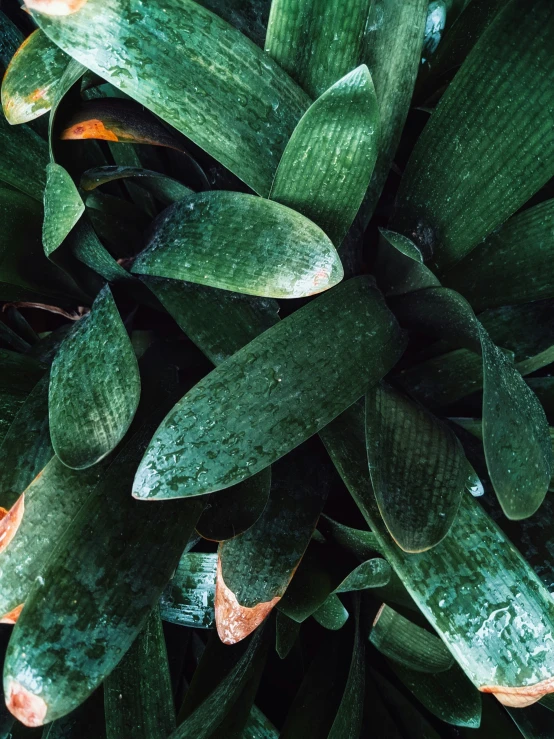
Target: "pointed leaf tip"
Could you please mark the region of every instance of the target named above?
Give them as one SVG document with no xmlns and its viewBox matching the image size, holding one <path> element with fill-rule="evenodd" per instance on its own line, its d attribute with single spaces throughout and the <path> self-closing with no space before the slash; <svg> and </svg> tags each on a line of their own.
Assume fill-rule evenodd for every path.
<svg viewBox="0 0 554 739">
<path fill-rule="evenodd" d="M 33 694 L 18 682 L 8 677 L 5 688 L 6 698 L 6 705 L 9 710 L 21 723 L 31 728 L 43 725 L 47 710 L 47 706 L 44 700 L 39 696 Z"/>
<path fill-rule="evenodd" d="M 74 13 L 78 11 L 86 4 L 87 0 L 26 0 L 25 5 L 29 10 L 33 10 L 46 15 L 55 16 L 66 16 Z"/>
</svg>

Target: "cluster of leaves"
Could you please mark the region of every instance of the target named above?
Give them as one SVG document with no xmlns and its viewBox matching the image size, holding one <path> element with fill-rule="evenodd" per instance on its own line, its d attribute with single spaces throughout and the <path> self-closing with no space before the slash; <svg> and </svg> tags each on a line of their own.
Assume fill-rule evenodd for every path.
<svg viewBox="0 0 554 739">
<path fill-rule="evenodd" d="M 0 635 L 7 709 L 0 711 L 0 737 L 143 739 L 426 737 L 554 737 L 554 563 L 553 457 L 550 422 L 554 423 L 554 125 L 554 3 L 546 0 L 29 0 L 6 0 L 0 13 L 0 64 L 4 72 L 0 125 L 0 506 Z"/>
</svg>

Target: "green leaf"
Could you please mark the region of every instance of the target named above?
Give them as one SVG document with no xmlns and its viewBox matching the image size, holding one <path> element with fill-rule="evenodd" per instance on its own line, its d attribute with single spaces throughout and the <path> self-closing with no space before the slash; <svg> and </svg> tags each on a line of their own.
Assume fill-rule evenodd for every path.
<svg viewBox="0 0 554 739">
<path fill-rule="evenodd" d="M 524 211 L 510 219 L 497 231 L 489 235 L 487 239 L 443 276 L 443 283 L 461 292 L 471 304 L 476 312 L 508 304 L 521 303 L 554 297 L 554 279 L 550 268 L 554 251 L 554 200 L 549 200 Z"/>
<path fill-rule="evenodd" d="M 384 603 L 374 620 L 369 639 L 372 644 L 383 654 L 392 660 L 413 670 L 424 673 L 436 673 L 450 669 L 455 662 L 448 650 L 438 637 L 413 623 Z"/>
<path fill-rule="evenodd" d="M 361 60 L 367 64 L 375 86 L 380 114 L 381 128 L 379 154 L 362 211 L 363 226 L 367 226 L 379 198 L 394 157 L 408 113 L 419 65 L 428 5 L 427 0 L 405 0 L 400 3 L 395 0 L 375 0 L 372 4 L 365 31 L 365 47 Z"/>
<path fill-rule="evenodd" d="M 281 660 L 287 657 L 298 638 L 300 631 L 301 624 L 291 618 L 281 611 L 277 611 L 276 620 L 276 651 Z"/>
<path fill-rule="evenodd" d="M 138 184 L 152 194 L 165 205 L 169 205 L 192 194 L 191 190 L 176 180 L 161 173 L 139 167 L 125 166 L 104 166 L 88 170 L 82 175 L 80 186 L 86 191 L 90 191 L 104 184 L 122 179 L 129 179 L 138 180 Z"/>
<path fill-rule="evenodd" d="M 9 185 L 42 203 L 43 197 L 43 191 L 46 183 L 45 170 L 48 159 L 46 143 L 31 129 L 25 125 L 11 127 L 3 115 L 0 115 L 0 146 L 3 154 L 0 160 L 0 181 Z"/>
<path fill-rule="evenodd" d="M 343 593 L 368 589 L 368 588 L 383 587 L 389 583 L 391 574 L 391 570 L 386 560 L 379 558 L 373 558 L 364 562 L 357 567 L 335 588 L 334 593 Z"/>
<path fill-rule="evenodd" d="M 350 667 L 341 702 L 329 734 L 329 739 L 348 739 L 352 737 L 361 736 L 364 709 L 363 700 L 365 689 L 365 646 L 361 636 L 360 619 L 360 608 L 359 599 L 356 599 L 354 608 L 355 622 L 355 630 Z"/>
<path fill-rule="evenodd" d="M 345 624 L 349 617 L 349 613 L 342 603 L 339 597 L 334 593 L 330 593 L 323 603 L 312 613 L 313 618 L 323 627 L 330 630 L 340 630 Z"/>
<path fill-rule="evenodd" d="M 247 531 L 220 544 L 215 606 L 216 623 L 220 639 L 225 643 L 232 644 L 246 637 L 264 620 L 285 592 L 310 542 L 329 489 L 328 478 L 322 473 L 327 469 L 317 447 L 317 439 L 300 447 L 275 464 L 272 471 L 272 485 L 267 506 L 258 520 Z"/>
<path fill-rule="evenodd" d="M 67 238 L 72 254 L 84 264 L 101 276 L 109 282 L 121 281 L 132 282 L 136 279 L 123 267 L 117 261 L 108 251 L 101 242 L 92 227 L 88 217 L 81 218 Z"/>
<path fill-rule="evenodd" d="M 372 532 L 353 528 L 344 525 L 337 522 L 323 514 L 319 520 L 318 527 L 326 537 L 330 538 L 340 546 L 346 549 L 356 556 L 359 560 L 365 561 L 372 557 L 376 552 L 382 554 L 381 546 L 377 537 Z"/>
<path fill-rule="evenodd" d="M 331 594 L 340 579 L 333 567 L 332 554 L 325 545 L 317 544 L 312 540 L 301 561 L 284 595 L 277 605 L 278 609 L 291 619 L 301 624 L 318 610 Z"/>
<path fill-rule="evenodd" d="M 260 518 L 266 507 L 270 493 L 271 481 L 271 468 L 269 467 L 226 491 L 220 491 L 209 496 L 206 501 L 206 506 L 196 528 L 199 534 L 204 538 L 215 541 L 223 541 L 231 539 L 242 534 L 252 527 Z"/>
<path fill-rule="evenodd" d="M 415 147 L 404 174 L 397 200 L 397 212 L 391 228 L 412 238 L 424 253 L 431 252 L 433 268 L 444 271 L 457 263 L 524 203 L 554 175 L 554 137 L 549 110 L 554 100 L 554 60 L 550 52 L 550 39 L 554 30 L 554 9 L 548 0 L 537 0 L 530 9 L 526 0 L 515 0 L 504 8 L 481 36 L 445 93 Z"/>
<path fill-rule="evenodd" d="M 364 30 L 370 5 L 369 0 L 326 0 L 322 3 L 315 0 L 272 0 L 265 45 L 265 51 L 313 97 L 317 97 L 360 63 Z"/>
<path fill-rule="evenodd" d="M 49 143 L 50 161 L 55 161 L 53 136 L 55 129 L 56 118 L 59 106 L 64 98 L 73 86 L 79 81 L 86 71 L 85 67 L 74 60 L 70 59 L 62 76 L 56 86 L 49 121 L 48 137 Z"/>
<path fill-rule="evenodd" d="M 468 474 L 468 467 L 462 447 L 452 430 L 424 408 L 382 382 L 367 393 L 366 400 L 366 437 L 369 466 L 373 488 L 381 515 L 392 537 L 401 548 L 408 552 L 421 552 L 433 547 L 445 537 L 455 518 Z"/>
<path fill-rule="evenodd" d="M 121 440 L 128 429 L 136 411 L 140 396 L 140 380 L 137 362 L 132 346 L 108 286 L 98 296 L 89 315 L 82 318 L 64 341 L 52 364 L 49 399 L 50 431 L 54 450 L 63 463 L 75 469 L 89 467 L 107 455 Z"/>
<path fill-rule="evenodd" d="M 368 384 L 377 382 L 398 359 L 404 347 L 404 339 L 393 317 L 369 279 L 361 277 L 346 282 L 313 301 L 255 339 L 208 375 L 174 407 L 158 429 L 137 472 L 133 494 L 140 499 L 178 497 L 203 494 L 231 486 L 265 468 L 318 431 L 363 393 Z M 218 399 L 217 409 L 213 405 L 214 392 Z"/>
<path fill-rule="evenodd" d="M 552 718 L 547 709 L 540 705 L 536 705 L 523 709 L 516 710 L 507 708 L 508 712 L 524 739 L 552 739 L 554 732 L 552 725 Z"/>
<path fill-rule="evenodd" d="M 442 721 L 457 726 L 462 726 L 474 729 L 480 727 L 481 717 L 481 696 L 456 663 L 446 671 L 433 674 L 413 670 L 396 662 L 391 664 L 392 669 L 402 682 L 423 705 L 430 712 Z"/>
<path fill-rule="evenodd" d="M 385 295 L 390 296 L 397 296 L 433 287 L 440 287 L 441 283 L 429 268 L 423 264 L 423 254 L 411 239 L 389 230 L 380 229 L 381 238 L 379 242 L 375 271 L 378 282 Z"/>
<path fill-rule="evenodd" d="M 236 709 L 235 705 L 248 682 L 252 677 L 251 673 L 260 673 L 260 669 L 263 665 L 267 648 L 267 632 L 262 627 L 250 637 L 245 650 L 229 672 L 224 677 L 214 690 L 203 701 L 178 727 L 170 736 L 170 739 L 206 739 L 213 736 L 229 713 Z M 254 678 L 257 685 L 260 674 Z M 262 663 L 257 668 L 256 663 Z"/>
<path fill-rule="evenodd" d="M 47 373 L 36 385 L 20 408 L 0 446 L 0 504 L 7 509 L 14 504 L 19 496 L 34 479 L 54 455 L 50 440 L 48 417 L 48 396 L 49 374 Z"/>
<path fill-rule="evenodd" d="M 69 173 L 61 166 L 53 162 L 46 165 L 47 179 L 44 195 L 44 218 L 42 234 L 43 245 L 46 256 L 50 256 L 63 242 L 85 211 L 85 206 L 75 185 Z"/>
<path fill-rule="evenodd" d="M 357 213 L 366 191 L 377 155 L 379 136 L 379 114 L 373 84 L 367 68 L 363 64 L 338 81 L 318 98 L 304 115 L 295 129 L 286 147 L 276 172 L 270 195 L 272 199 L 296 210 L 319 225 L 337 247 L 341 244 Z"/>
<path fill-rule="evenodd" d="M 180 625 L 198 628 L 212 628 L 215 622 L 214 605 L 217 563 L 217 554 L 190 552 L 182 556 L 176 571 L 163 593 L 160 602 L 160 612 L 163 620 Z"/>
<path fill-rule="evenodd" d="M 242 293 L 279 298 L 305 297 L 326 290 L 339 282 L 344 277 L 339 257 L 331 242 L 319 227 L 300 214 L 284 206 L 262 198 L 235 192 L 214 191 L 194 195 L 176 204 L 158 221 L 145 251 L 136 258 L 132 269 L 133 273 L 180 279 Z"/>
<path fill-rule="evenodd" d="M 259 46 L 263 47 L 266 34 L 267 22 L 269 15 L 271 0 L 234 0 L 230 2 L 226 0 L 201 0 L 200 4 L 212 11 L 250 38 Z"/>
<path fill-rule="evenodd" d="M 3 540 L 0 555 L 0 612 L 4 617 L 26 602 L 28 595 L 36 581 L 40 579 L 49 557 L 62 536 L 92 492 L 105 468 L 105 464 L 85 471 L 72 471 L 54 457 L 49 461 L 37 475 L 10 509 L 9 516 L 14 529 Z M 6 527 L 8 516 L 0 522 L 0 526 Z"/>
<path fill-rule="evenodd" d="M 246 725 L 240 739 L 278 739 L 279 735 L 278 731 L 262 712 L 254 705 L 251 711 Z"/>
<path fill-rule="evenodd" d="M 256 298 L 185 282 L 152 277 L 141 278 L 187 335 L 214 364 L 218 365 L 266 330 L 278 323 L 279 305 L 273 300 Z"/>
<path fill-rule="evenodd" d="M 370 668 L 370 672 L 376 689 L 389 713 L 393 718 L 398 730 L 402 732 L 402 736 L 413 736 L 425 739 L 441 739 L 438 734 L 419 710 L 390 682 L 381 674 Z"/>
<path fill-rule="evenodd" d="M 66 54 L 47 37 L 41 30 L 37 29 L 26 38 L 13 57 L 3 78 L 1 95 L 3 111 L 10 125 L 21 124 L 37 118 L 50 110 L 56 85 L 63 73 L 69 60 Z"/>
<path fill-rule="evenodd" d="M 121 662 L 107 678 L 104 685 L 107 739 L 165 739 L 175 727 L 176 723 L 166 647 L 160 617 L 156 607 L 147 621 L 145 626 Z"/>
<path fill-rule="evenodd" d="M 90 0 L 81 4 L 78 11 L 64 16 L 47 15 L 48 8 L 35 0 L 29 6 L 37 23 L 53 41 L 69 54 L 186 135 L 261 195 L 267 196 L 281 154 L 297 122 L 308 106 L 310 100 L 279 67 L 248 39 L 221 19 L 191 0 L 186 0 L 173 8 L 158 0 L 149 3 L 148 13 L 137 13 L 123 0 L 117 0 L 108 8 L 102 0 Z M 214 115 L 213 101 L 217 101 L 218 114 Z M 104 49 L 104 53 L 98 56 L 98 48 Z"/>
<path fill-rule="evenodd" d="M 24 40 L 24 36 L 20 30 L 4 13 L 0 11 L 0 73 L 4 75 L 9 63 Z"/>
<path fill-rule="evenodd" d="M 424 261 L 423 256 L 420 250 L 413 241 L 405 236 L 380 227 L 379 232 L 385 238 L 388 243 L 405 256 L 417 263 L 423 264 Z"/>
<path fill-rule="evenodd" d="M 469 493 L 463 496 L 458 514 L 448 535 L 436 547 L 421 554 L 405 554 L 391 539 L 379 514 L 371 488 L 366 458 L 362 408 L 358 404 L 328 426 L 321 434 L 335 464 L 364 516 L 385 549 L 388 561 L 398 574 L 424 615 L 439 635 L 471 681 L 482 691 L 493 693 L 506 705 L 519 705 L 533 702 L 551 691 L 551 678 L 554 673 L 553 652 L 544 645 L 554 625 L 554 604 L 549 594 L 515 548 Z M 472 572 L 474 586 L 468 587 L 467 572 Z"/>
<path fill-rule="evenodd" d="M 41 569 L 41 579 L 36 581 L 14 630 L 4 669 L 7 704 L 18 719 L 36 726 L 56 719 L 75 709 L 103 680 L 116 666 L 141 630 L 177 565 L 181 554 L 192 532 L 202 506 L 196 501 L 178 501 L 149 507 L 134 500 L 129 494 L 132 477 L 151 431 L 150 424 L 133 437 L 115 459 L 62 537 L 53 553 Z"/>
<path fill-rule="evenodd" d="M 42 734 L 42 739 L 106 739 L 106 725 L 104 711 L 104 704 L 103 689 L 99 688 L 96 692 L 74 711 L 70 714 L 47 725 Z"/>
</svg>

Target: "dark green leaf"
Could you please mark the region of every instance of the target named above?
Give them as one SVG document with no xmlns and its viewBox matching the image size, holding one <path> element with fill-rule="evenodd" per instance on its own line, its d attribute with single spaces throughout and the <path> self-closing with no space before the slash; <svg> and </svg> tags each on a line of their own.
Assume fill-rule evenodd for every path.
<svg viewBox="0 0 554 739">
<path fill-rule="evenodd" d="M 366 191 L 377 155 L 379 139 L 379 114 L 375 92 L 367 67 L 362 65 L 338 81 L 318 98 L 301 119 L 294 131 L 281 158 L 272 186 L 270 198 L 298 211 L 319 225 L 337 247 L 341 244 L 357 213 Z"/>
<path fill-rule="evenodd" d="M 212 372 L 178 403 L 159 428 L 139 468 L 134 485 L 134 495 L 140 499 L 178 497 L 203 494 L 228 487 L 258 472 L 310 437 L 352 403 L 369 384 L 378 381 L 398 359 L 404 347 L 404 338 L 378 292 L 367 278 L 357 278 L 337 286 L 264 333 Z M 213 393 L 218 397 L 218 408 L 213 407 Z M 209 467 L 204 462 L 213 454 Z M 235 412 L 239 401 L 240 413 Z"/>
<path fill-rule="evenodd" d="M 391 570 L 386 560 L 379 558 L 374 558 L 364 562 L 354 569 L 334 590 L 335 593 L 343 593 L 362 590 L 375 587 L 381 587 L 387 585 L 390 580 Z"/>
<path fill-rule="evenodd" d="M 61 77 L 69 60 L 66 54 L 47 37 L 41 30 L 37 28 L 21 45 L 12 59 L 3 79 L 1 95 L 4 113 L 10 125 L 21 124 L 37 118 L 50 110 L 56 85 Z"/>
<path fill-rule="evenodd" d="M 0 11 L 0 73 L 4 75 L 9 63 L 24 40 L 24 36 L 16 25 L 4 13 Z"/>
<path fill-rule="evenodd" d="M 107 739 L 166 739 L 176 725 L 167 654 L 162 625 L 157 608 L 155 608 L 141 632 L 121 662 L 107 678 L 104 684 L 104 691 Z"/>
<path fill-rule="evenodd" d="M 45 254 L 49 256 L 59 247 L 85 211 L 85 206 L 74 183 L 69 174 L 64 168 L 54 162 L 47 164 L 47 180 L 44 195 L 44 218 L 42 236 Z"/>
<path fill-rule="evenodd" d="M 278 731 L 262 712 L 255 706 L 253 706 L 246 725 L 241 736 L 241 739 L 278 739 L 279 735 Z"/>
<path fill-rule="evenodd" d="M 289 208 L 265 199 L 240 193 L 218 191 L 195 194 L 176 204 L 158 220 L 146 250 L 139 255 L 132 267 L 133 273 L 180 279 L 241 293 L 280 298 L 305 297 L 332 287 L 342 279 L 343 272 L 337 252 L 324 232 L 308 219 Z"/>
<path fill-rule="evenodd" d="M 106 166 L 88 170 L 83 174 L 80 185 L 85 191 L 90 191 L 104 184 L 122 179 L 129 179 L 138 180 L 138 184 L 157 198 L 165 205 L 169 205 L 192 194 L 191 190 L 176 180 L 158 172 L 131 166 Z"/>
<path fill-rule="evenodd" d="M 133 276 L 123 267 L 116 260 L 103 245 L 91 226 L 88 217 L 83 217 L 68 236 L 69 245 L 74 256 L 109 282 L 125 281 L 130 283 L 134 280 Z"/>
<path fill-rule="evenodd" d="M 214 605 L 217 563 L 217 555 L 213 553 L 203 553 L 189 552 L 182 556 L 176 571 L 163 593 L 160 602 L 160 608 L 162 619 L 180 625 L 199 628 L 211 628 L 215 622 Z"/>
<path fill-rule="evenodd" d="M 273 0 L 269 20 L 265 46 L 265 50 L 284 69 L 313 97 L 317 97 L 360 63 L 364 31 L 370 5 L 369 0 L 326 0 L 322 3 L 315 0 Z"/>
<path fill-rule="evenodd" d="M 421 552 L 434 546 L 444 538 L 454 521 L 468 474 L 467 464 L 461 444 L 451 430 L 424 408 L 382 382 L 367 393 L 366 400 L 366 437 L 370 474 L 378 506 L 384 521 L 395 542 L 407 552 Z"/>
<path fill-rule="evenodd" d="M 459 261 L 514 212 L 554 175 L 554 132 L 551 125 L 550 107 L 554 101 L 554 59 L 550 52 L 550 39 L 554 31 L 554 8 L 549 0 L 537 0 L 530 8 L 527 0 L 513 0 L 501 11 L 479 39 L 446 92 L 415 147 L 402 180 L 393 228 L 413 239 L 425 254 L 431 252 L 434 268 L 444 271 Z"/>
<path fill-rule="evenodd" d="M 276 622 L 276 649 L 277 653 L 282 660 L 287 657 L 299 636 L 301 624 L 289 617 L 283 611 L 277 611 Z"/>
<path fill-rule="evenodd" d="M 108 8 L 102 0 L 91 0 L 79 3 L 79 11 L 63 16 L 50 15 L 41 0 L 31 1 L 29 5 L 37 22 L 52 40 L 73 57 L 142 104 L 190 138 L 261 195 L 267 195 L 281 154 L 297 122 L 308 106 L 310 100 L 275 63 L 248 39 L 221 19 L 191 0 L 169 7 L 159 0 L 149 3 L 148 13 L 137 13 L 123 0 L 117 0 Z M 213 100 L 217 101 L 218 115 L 213 112 Z M 105 49 L 99 56 L 98 48 Z"/>
<path fill-rule="evenodd" d="M 554 728 L 552 718 L 547 709 L 540 705 L 538 705 L 518 710 L 507 708 L 508 712 L 524 738 L 525 739 L 552 739 L 554 736 Z"/>
<path fill-rule="evenodd" d="M 330 593 L 323 603 L 312 613 L 313 618 L 323 627 L 330 630 L 340 630 L 345 624 L 349 617 L 349 613 L 342 603 L 339 597 L 334 593 Z"/>
<path fill-rule="evenodd" d="M 49 398 L 50 432 L 55 452 L 64 463 L 76 469 L 91 466 L 107 455 L 121 440 L 128 429 L 136 411 L 140 395 L 140 380 L 137 362 L 132 346 L 108 286 L 106 286 L 95 301 L 90 314 L 82 319 L 65 339 L 52 364 Z"/>
</svg>

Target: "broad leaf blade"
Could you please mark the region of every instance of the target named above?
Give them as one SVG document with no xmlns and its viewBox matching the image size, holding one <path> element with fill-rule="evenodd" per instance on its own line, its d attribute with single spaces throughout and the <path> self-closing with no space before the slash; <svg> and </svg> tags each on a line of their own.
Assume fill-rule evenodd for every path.
<svg viewBox="0 0 554 739">
<path fill-rule="evenodd" d="M 368 384 L 378 381 L 398 359 L 404 347 L 404 339 L 394 319 L 368 278 L 356 278 L 338 286 L 267 331 L 213 371 L 177 404 L 158 429 L 140 466 L 134 483 L 134 495 L 139 498 L 161 498 L 199 495 L 228 487 L 258 472 L 310 437 L 356 399 Z M 218 407 L 213 407 L 213 393 L 217 393 Z M 212 450 L 217 457 L 205 464 Z M 234 410 L 240 397 L 240 414 Z"/>
<path fill-rule="evenodd" d="M 319 225 L 337 247 L 341 244 L 357 213 L 366 191 L 377 155 L 379 139 L 379 114 L 373 84 L 366 66 L 362 65 L 334 84 L 310 107 L 295 129 L 287 145 L 277 169 L 270 195 L 272 199 L 298 211 Z"/>
<path fill-rule="evenodd" d="M 21 124 L 37 118 L 50 110 L 56 85 L 63 73 L 68 62 L 68 56 L 46 36 L 41 30 L 37 28 L 21 45 L 12 59 L 3 79 L 1 95 L 4 113 L 10 125 Z"/>
<path fill-rule="evenodd" d="M 47 35 L 67 53 L 139 102 L 190 138 L 261 195 L 267 195 L 282 151 L 297 122 L 308 106 L 310 100 L 283 70 L 248 39 L 212 13 L 191 0 L 170 4 L 156 0 L 149 3 L 148 13 L 137 13 L 123 0 L 115 0 L 107 6 L 103 0 L 87 0 L 76 12 L 63 16 L 47 15 L 48 8 L 40 2 L 30 3 L 34 18 Z M 213 100 L 217 100 L 218 114 L 213 113 Z M 134 42 L 138 36 L 142 39 L 139 45 Z"/>
<path fill-rule="evenodd" d="M 479 39 L 446 92 L 414 149 L 404 175 L 398 197 L 394 229 L 412 238 L 425 251 L 433 253 L 432 263 L 436 269 L 443 271 L 459 261 L 549 180 L 554 174 L 554 137 L 549 110 L 554 100 L 554 60 L 550 52 L 550 39 L 554 31 L 554 9 L 549 0 L 539 0 L 530 7 L 526 0 L 514 0 L 503 9 Z M 493 149 L 490 145 L 491 139 L 497 142 Z"/>
<path fill-rule="evenodd" d="M 435 546 L 447 533 L 456 515 L 468 473 L 467 463 L 460 443 L 452 431 L 425 409 L 382 382 L 367 393 L 366 400 L 366 435 L 369 466 L 373 487 L 381 515 L 396 543 L 407 552 L 420 552 Z"/>
<path fill-rule="evenodd" d="M 45 168 L 48 162 L 47 144 L 31 129 L 25 125 L 11 127 L 3 115 L 0 115 L 0 143 L 2 154 L 0 161 L 0 181 L 5 183 L 42 203 L 43 197 L 43 191 L 46 183 Z"/>
<path fill-rule="evenodd" d="M 85 211 L 85 206 L 75 185 L 69 173 L 61 166 L 52 162 L 47 165 L 47 180 L 44 195 L 44 218 L 42 236 L 45 255 L 50 256 L 63 242 Z"/>
<path fill-rule="evenodd" d="M 160 600 L 160 612 L 163 620 L 180 625 L 198 628 L 212 628 L 215 622 L 214 605 L 217 563 L 217 554 L 209 553 L 189 552 L 182 556 L 176 571 L 171 580 L 165 589 Z"/>
<path fill-rule="evenodd" d="M 78 469 L 93 465 L 108 454 L 121 440 L 128 429 L 136 411 L 140 395 L 140 380 L 136 358 L 130 341 L 109 288 L 105 287 L 96 300 L 90 314 L 83 318 L 62 344 L 52 364 L 49 399 L 50 428 L 53 447 L 59 458 L 68 466 Z"/>
<path fill-rule="evenodd" d="M 328 238 L 319 227 L 300 214 L 287 207 L 262 198 L 235 192 L 215 191 L 194 195 L 176 204 L 157 221 L 147 248 L 136 258 L 132 269 L 133 273 L 179 279 L 240 293 L 278 298 L 304 297 L 326 290 L 339 282 L 344 275 L 337 252 Z"/>
</svg>

